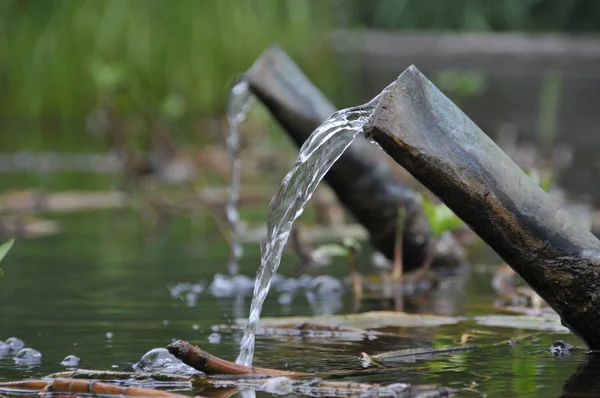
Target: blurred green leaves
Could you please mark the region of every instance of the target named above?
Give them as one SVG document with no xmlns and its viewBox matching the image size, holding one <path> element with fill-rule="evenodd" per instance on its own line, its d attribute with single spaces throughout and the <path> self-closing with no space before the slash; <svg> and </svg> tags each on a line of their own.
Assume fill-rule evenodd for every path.
<svg viewBox="0 0 600 398">
<path fill-rule="evenodd" d="M 99 93 L 106 96 L 122 90 L 142 104 L 146 111 L 174 120 L 186 116 L 208 116 L 223 110 L 228 88 L 235 77 L 249 67 L 260 53 L 275 42 L 280 43 L 320 87 L 332 87 L 333 74 L 325 47 L 333 6 L 317 0 L 282 1 L 278 0 L 245 1 L 235 0 L 202 1 L 184 0 L 173 2 L 154 0 L 58 1 L 26 2 L 15 0 L 5 0 L 0 7 L 0 85 L 5 105 L 3 114 L 26 118 L 39 118 L 47 115 L 68 117 L 86 115 L 96 107 Z M 122 113 L 140 113 L 139 109 L 124 106 Z M 113 100 L 113 105 L 118 107 L 121 102 Z"/>
<path fill-rule="evenodd" d="M 463 225 L 463 221 L 457 216 L 443 203 L 437 204 L 433 203 L 424 195 L 422 195 L 422 204 L 424 212 L 430 224 L 432 231 L 435 236 L 440 236 L 445 232 L 455 230 Z"/>
<path fill-rule="evenodd" d="M 92 64 L 90 68 L 90 72 L 99 92 L 113 92 L 117 90 L 119 86 L 124 83 L 124 72 L 122 68 L 117 65 L 108 63 L 104 63 L 96 60 Z"/>
<path fill-rule="evenodd" d="M 349 258 L 358 252 L 361 248 L 360 242 L 353 238 L 349 237 L 344 237 L 342 244 L 334 243 L 329 243 L 318 246 L 311 254 L 313 258 L 322 259 L 322 260 L 329 259 L 336 257 Z"/>
<path fill-rule="evenodd" d="M 0 263 L 12 247 L 14 243 L 14 239 L 12 239 L 0 245 Z M 0 277 L 4 276 L 3 275 L 3 271 L 0 267 Z"/>
</svg>

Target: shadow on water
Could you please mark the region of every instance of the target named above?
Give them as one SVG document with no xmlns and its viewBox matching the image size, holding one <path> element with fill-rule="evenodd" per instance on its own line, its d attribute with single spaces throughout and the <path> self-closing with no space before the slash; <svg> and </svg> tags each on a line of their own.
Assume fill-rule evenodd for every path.
<svg viewBox="0 0 600 398">
<path fill-rule="evenodd" d="M 600 380 L 598 377 L 600 370 L 600 355 L 596 354 L 591 354 L 586 358 L 582 362 L 577 368 L 576 372 L 565 381 L 563 388 L 563 394 L 560 396 L 566 398 L 587 397 L 591 397 L 598 396 L 598 392 L 600 389 Z"/>
</svg>

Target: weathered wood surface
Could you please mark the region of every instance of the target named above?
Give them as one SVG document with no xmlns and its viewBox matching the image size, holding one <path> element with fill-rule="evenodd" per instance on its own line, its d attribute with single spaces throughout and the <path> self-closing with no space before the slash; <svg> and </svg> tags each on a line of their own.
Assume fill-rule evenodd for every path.
<svg viewBox="0 0 600 398">
<path fill-rule="evenodd" d="M 389 258 L 393 258 L 398 208 L 403 205 L 406 209 L 404 243 L 404 269 L 408 272 L 419 267 L 426 258 L 432 235 L 416 193 L 407 187 L 400 177 L 383 157 L 381 151 L 362 137 L 358 137 L 325 176 L 325 180 L 345 207 L 368 231 L 373 245 Z M 268 108 L 296 144 L 300 147 L 315 129 L 336 110 L 323 94 L 314 86 L 285 52 L 275 45 L 263 53 L 244 77 L 253 92 Z"/>
<path fill-rule="evenodd" d="M 423 75 L 412 65 L 385 92 L 372 119 L 365 128 L 367 136 L 378 143 L 386 152 L 443 201 L 498 253 L 561 317 L 564 325 L 568 327 L 592 349 L 600 350 L 600 242 L 587 230 L 556 205 L 547 194 L 522 171 L 501 149 Z"/>
</svg>

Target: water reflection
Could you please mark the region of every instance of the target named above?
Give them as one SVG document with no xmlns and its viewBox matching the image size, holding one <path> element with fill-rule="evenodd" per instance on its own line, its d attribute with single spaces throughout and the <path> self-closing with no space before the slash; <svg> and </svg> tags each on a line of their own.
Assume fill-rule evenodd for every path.
<svg viewBox="0 0 600 398">
<path fill-rule="evenodd" d="M 578 367 L 574 374 L 568 378 L 564 384 L 561 397 L 565 398 L 588 397 L 595 397 L 600 396 L 600 379 L 598 376 L 600 373 L 600 354 L 591 354 L 588 355 Z"/>
</svg>

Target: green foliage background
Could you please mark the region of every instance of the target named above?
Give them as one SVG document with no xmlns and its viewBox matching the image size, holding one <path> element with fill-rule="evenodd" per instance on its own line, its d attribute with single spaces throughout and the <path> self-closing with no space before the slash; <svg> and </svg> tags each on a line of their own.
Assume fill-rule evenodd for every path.
<svg viewBox="0 0 600 398">
<path fill-rule="evenodd" d="M 99 95 L 124 91 L 138 103 L 117 97 L 113 99 L 122 113 L 139 112 L 139 106 L 154 114 L 173 108 L 184 116 L 205 116 L 223 112 L 227 87 L 238 74 L 249 66 L 260 52 L 275 42 L 279 42 L 326 93 L 335 92 L 343 83 L 336 80 L 331 58 L 327 50 L 328 33 L 333 27 L 426 30 L 549 30 L 598 31 L 600 17 L 600 2 L 592 0 L 371 0 L 180 0 L 176 1 L 156 0 L 0 0 L 0 117 L 7 119 L 48 119 L 82 117 L 95 107 Z"/>
</svg>

